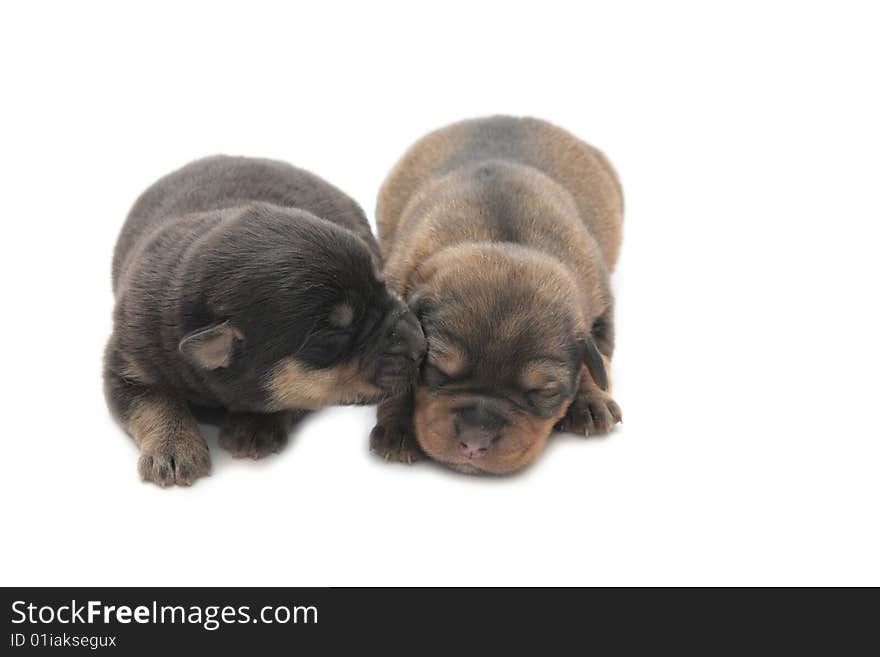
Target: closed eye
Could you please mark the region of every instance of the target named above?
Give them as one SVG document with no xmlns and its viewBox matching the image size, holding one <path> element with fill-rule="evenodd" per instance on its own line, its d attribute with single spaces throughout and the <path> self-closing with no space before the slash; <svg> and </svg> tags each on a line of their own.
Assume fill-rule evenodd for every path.
<svg viewBox="0 0 880 657">
<path fill-rule="evenodd" d="M 541 389 L 534 389 L 527 392 L 527 397 L 532 404 L 539 405 L 546 405 L 554 403 L 561 397 L 562 391 L 560 388 L 543 388 Z"/>
<path fill-rule="evenodd" d="M 351 338 L 353 334 L 352 330 L 348 328 L 344 329 L 338 329 L 324 332 L 324 339 L 330 341 L 343 340 L 347 340 Z"/>
<path fill-rule="evenodd" d="M 321 337 L 319 343 L 323 349 L 328 355 L 332 355 L 341 351 L 350 342 L 352 335 L 351 331 L 342 330 L 326 333 Z"/>
</svg>

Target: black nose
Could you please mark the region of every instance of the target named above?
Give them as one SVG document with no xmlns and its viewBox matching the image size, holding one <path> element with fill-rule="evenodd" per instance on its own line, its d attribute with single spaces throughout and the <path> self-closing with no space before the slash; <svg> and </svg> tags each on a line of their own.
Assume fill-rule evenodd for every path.
<svg viewBox="0 0 880 657">
<path fill-rule="evenodd" d="M 426 343 L 424 334 L 420 324 L 412 312 L 407 311 L 398 320 L 392 328 L 385 352 L 392 355 L 408 357 L 418 363 L 424 356 L 426 352 Z"/>
</svg>

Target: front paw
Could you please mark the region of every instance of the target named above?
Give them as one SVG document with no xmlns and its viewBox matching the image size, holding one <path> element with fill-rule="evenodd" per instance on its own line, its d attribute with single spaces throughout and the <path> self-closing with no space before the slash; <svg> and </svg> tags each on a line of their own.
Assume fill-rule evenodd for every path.
<svg viewBox="0 0 880 657">
<path fill-rule="evenodd" d="M 142 479 L 165 487 L 173 485 L 189 486 L 197 479 L 210 474 L 211 464 L 208 447 L 204 440 L 198 435 L 183 434 L 165 439 L 158 440 L 142 448 L 138 466 L 138 470 Z"/>
<path fill-rule="evenodd" d="M 579 392 L 571 404 L 565 416 L 557 424 L 555 428 L 558 431 L 583 435 L 597 435 L 609 433 L 617 423 L 622 422 L 622 414 L 619 406 L 609 394 L 599 391 L 590 391 L 589 393 Z"/>
<path fill-rule="evenodd" d="M 378 424 L 373 428 L 370 437 L 370 450 L 386 460 L 410 464 L 424 458 L 424 454 L 419 446 L 412 430 L 400 425 L 394 425 L 386 426 Z"/>
<path fill-rule="evenodd" d="M 228 419 L 221 428 L 218 439 L 219 445 L 230 452 L 234 457 L 259 459 L 280 451 L 286 444 L 291 426 L 291 422 L 285 417 L 279 417 L 274 415 L 234 416 Z"/>
</svg>

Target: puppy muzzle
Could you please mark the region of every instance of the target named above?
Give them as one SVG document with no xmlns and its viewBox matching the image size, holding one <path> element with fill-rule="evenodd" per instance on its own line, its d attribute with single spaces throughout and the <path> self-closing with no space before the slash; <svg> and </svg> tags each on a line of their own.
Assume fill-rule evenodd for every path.
<svg viewBox="0 0 880 657">
<path fill-rule="evenodd" d="M 393 327 L 385 351 L 385 355 L 396 356 L 407 358 L 418 365 L 426 354 L 426 339 L 421 326 L 413 313 L 407 310 L 397 321 Z"/>
<path fill-rule="evenodd" d="M 503 430 L 507 424 L 504 414 L 491 403 L 482 399 L 478 399 L 472 402 L 464 404 L 455 408 L 455 418 L 453 424 L 460 454 L 470 459 L 481 459 L 487 456 L 490 448 L 501 436 Z"/>
<path fill-rule="evenodd" d="M 377 383 L 384 389 L 397 389 L 412 384 L 417 376 L 419 366 L 425 355 L 427 348 L 425 337 L 421 326 L 413 313 L 407 309 L 400 315 L 394 318 L 387 330 L 377 372 Z"/>
</svg>

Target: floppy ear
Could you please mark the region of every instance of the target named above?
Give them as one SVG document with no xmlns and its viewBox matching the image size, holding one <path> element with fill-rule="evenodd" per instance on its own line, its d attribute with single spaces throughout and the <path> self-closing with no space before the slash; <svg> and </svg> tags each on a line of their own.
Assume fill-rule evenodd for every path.
<svg viewBox="0 0 880 657">
<path fill-rule="evenodd" d="M 179 351 L 192 363 L 204 369 L 212 370 L 229 366 L 232 360 L 236 340 L 243 340 L 244 336 L 241 331 L 231 325 L 228 320 L 219 324 L 199 329 L 186 335 L 179 343 Z"/>
<path fill-rule="evenodd" d="M 608 390 L 608 379 L 607 374 L 602 357 L 592 337 L 588 336 L 585 341 L 585 345 L 583 361 L 595 383 L 603 390 Z"/>
</svg>

